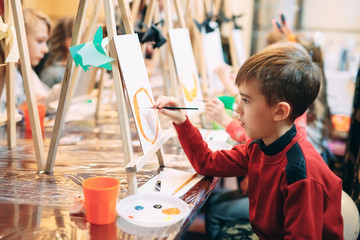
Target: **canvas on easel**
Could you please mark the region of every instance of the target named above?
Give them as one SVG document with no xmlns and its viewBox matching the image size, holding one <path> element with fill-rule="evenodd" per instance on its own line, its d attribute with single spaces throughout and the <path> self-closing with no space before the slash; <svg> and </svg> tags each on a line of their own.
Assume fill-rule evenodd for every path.
<svg viewBox="0 0 360 240">
<path fill-rule="evenodd" d="M 179 79 L 179 83 L 181 88 L 185 106 L 188 107 L 198 107 L 203 105 L 203 96 L 201 88 L 200 80 L 198 76 L 198 72 L 195 61 L 194 55 L 192 49 L 189 33 L 187 28 L 179 28 L 175 29 L 169 29 L 169 36 L 177 74 Z"/>
<path fill-rule="evenodd" d="M 114 37 L 114 42 L 117 53 L 118 60 L 122 75 L 122 79 L 125 86 L 138 134 L 140 143 L 144 154 L 138 158 L 134 158 L 126 167 L 126 171 L 134 173 L 141 169 L 144 164 L 156 153 L 159 161 L 159 166 L 164 166 L 161 146 L 174 134 L 173 129 L 168 129 L 162 132 L 157 110 L 152 108 L 154 104 L 154 100 L 143 57 L 139 41 L 137 34 L 126 34 Z"/>
<path fill-rule="evenodd" d="M 191 108 L 195 107 L 199 108 L 199 111 L 192 112 L 188 111 L 187 113 L 189 117 L 198 116 L 203 112 L 204 105 L 203 98 L 203 91 L 198 72 L 191 42 L 189 31 L 186 27 L 183 13 L 178 0 L 173 1 L 167 0 L 164 1 L 165 21 L 167 28 L 169 42 L 169 46 L 175 66 L 179 89 L 180 89 L 185 107 Z M 178 21 L 178 28 L 172 28 L 173 22 L 171 2 L 174 2 Z"/>
<path fill-rule="evenodd" d="M 223 91 L 224 87 L 221 81 L 215 72 L 215 71 L 220 65 L 224 64 L 224 59 L 221 41 L 220 31 L 217 23 L 213 21 L 213 16 L 216 15 L 221 4 L 222 1 L 216 0 L 210 4 L 209 1 L 204 0 L 192 1 L 188 0 L 186 3 L 186 15 L 192 20 L 188 22 L 188 26 L 191 31 L 192 41 L 194 47 L 193 50 L 196 58 L 201 78 L 203 93 L 206 98 L 214 97 L 214 93 L 216 94 Z"/>
<path fill-rule="evenodd" d="M 154 103 L 154 99 L 149 81 L 145 64 L 143 58 L 139 41 L 137 34 L 127 34 L 125 35 L 115 36 L 114 39 L 115 46 L 118 53 L 118 59 L 129 100 L 132 112 L 134 117 L 141 146 L 145 153 L 157 140 L 161 133 L 161 129 L 157 112 L 157 109 L 152 109 Z"/>
<path fill-rule="evenodd" d="M 202 40 L 203 44 L 204 55 L 206 66 L 208 77 L 208 81 L 209 87 L 212 91 L 221 92 L 224 90 L 224 86 L 222 82 L 218 76 L 215 71 L 218 67 L 225 63 L 224 60 L 223 51 L 221 41 L 220 31 L 217 26 L 214 31 L 206 33 L 204 29 L 201 29 Z"/>
<path fill-rule="evenodd" d="M 244 63 L 247 58 L 246 50 L 245 49 L 243 40 L 242 31 L 241 29 L 233 29 L 231 33 L 233 38 L 237 62 L 239 67 Z"/>
</svg>

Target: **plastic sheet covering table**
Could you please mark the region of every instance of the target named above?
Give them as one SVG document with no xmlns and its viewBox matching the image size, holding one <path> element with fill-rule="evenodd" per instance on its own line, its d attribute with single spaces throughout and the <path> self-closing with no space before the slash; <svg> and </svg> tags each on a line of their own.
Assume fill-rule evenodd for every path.
<svg viewBox="0 0 360 240">
<path fill-rule="evenodd" d="M 107 109 L 99 119 L 88 117 L 84 120 L 66 123 L 63 132 L 64 136 L 74 135 L 81 136 L 81 140 L 71 145 L 60 145 L 57 153 L 54 171 L 51 175 L 36 172 L 36 163 L 31 133 L 25 132 L 24 127 L 20 122 L 17 127 L 17 146 L 13 149 L 8 149 L 6 142 L 6 127 L 0 127 L 0 239 L 179 239 L 189 226 L 219 179 L 210 177 L 205 177 L 181 197 L 190 207 L 190 214 L 184 221 L 171 226 L 160 228 L 142 228 L 129 224 L 118 216 L 115 223 L 101 226 L 89 224 L 86 220 L 84 215 L 70 215 L 69 209 L 75 197 L 83 197 L 81 181 L 90 177 L 107 175 L 119 179 L 121 183 L 119 197 L 121 199 L 127 196 L 127 184 L 123 158 L 119 122 L 113 110 Z M 192 168 L 183 153 L 176 138 L 169 140 L 164 147 L 166 167 L 186 170 Z M 157 160 L 155 156 L 137 175 L 139 187 L 159 172 Z M 44 136 L 45 151 L 47 152 L 50 142 L 52 127 L 45 127 Z M 132 134 L 134 156 L 140 156 L 140 151 L 135 130 Z M 130 122 L 131 129 L 135 129 L 133 122 Z"/>
</svg>

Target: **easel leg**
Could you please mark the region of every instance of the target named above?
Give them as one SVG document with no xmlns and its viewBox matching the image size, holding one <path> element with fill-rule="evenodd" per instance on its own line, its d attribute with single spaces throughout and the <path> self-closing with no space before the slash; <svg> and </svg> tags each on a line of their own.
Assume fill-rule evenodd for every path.
<svg viewBox="0 0 360 240">
<path fill-rule="evenodd" d="M 20 0 L 11 0 L 11 4 L 14 18 L 16 33 L 18 37 L 17 38 L 19 48 L 20 60 L 24 85 L 25 92 L 29 111 L 32 134 L 33 139 L 38 171 L 43 171 L 45 166 L 45 153 L 40 124 L 36 98 L 35 97 L 31 76 L 32 72 L 29 54 L 28 45 L 27 46 L 25 27 L 21 4 Z"/>
<path fill-rule="evenodd" d="M 0 80 L 1 81 L 0 86 L 0 97 L 3 90 L 4 85 L 6 80 L 6 87 L 7 95 L 6 93 L 7 101 L 7 143 L 9 148 L 12 148 L 16 146 L 16 124 L 15 113 L 16 109 L 15 90 L 15 62 L 10 62 L 5 64 L 6 65 L 5 70 L 5 78 Z M 11 5 L 9 0 L 5 0 L 4 3 L 4 19 L 6 24 L 13 23 L 14 21 L 11 12 Z M 5 41 L 5 60 L 9 54 L 11 49 L 10 42 Z"/>
<path fill-rule="evenodd" d="M 160 168 L 161 167 L 165 167 L 164 160 L 164 152 L 162 148 L 161 148 L 156 152 Z"/>
<path fill-rule="evenodd" d="M 15 110 L 16 112 L 15 104 L 16 106 L 15 97 L 15 63 L 7 63 L 6 66 L 6 86 L 7 94 L 6 92 L 7 104 L 7 143 L 9 148 L 12 148 L 16 146 L 16 129 Z"/>
<path fill-rule="evenodd" d="M 45 173 L 52 173 L 56 157 L 56 154 L 61 133 L 62 128 L 64 124 L 65 119 L 67 110 L 70 100 L 69 94 L 72 80 L 72 76 L 74 65 L 71 55 L 69 54 L 67 59 L 67 63 L 65 71 L 64 78 L 62 82 L 61 92 L 55 120 L 55 124 L 53 129 L 53 133 L 50 144 L 48 156 L 45 169 Z M 83 25 L 87 7 L 88 3 L 88 0 L 80 0 L 79 6 L 75 22 L 74 30 L 71 45 L 72 46 L 78 45 L 80 41 L 80 31 Z"/>
<path fill-rule="evenodd" d="M 97 120 L 99 117 L 100 108 L 101 104 L 101 100 L 103 96 L 103 85 L 104 79 L 105 69 L 101 69 L 100 80 L 99 78 L 98 89 L 98 93 L 96 106 L 95 117 Z"/>
<path fill-rule="evenodd" d="M 113 38 L 116 34 L 115 18 L 113 9 L 113 2 L 108 0 L 104 0 L 104 8 L 106 19 L 106 24 L 108 32 L 109 42 L 109 51 L 110 57 L 117 59 L 112 62 L 115 91 L 120 123 L 121 132 L 123 149 L 124 153 L 124 159 L 127 164 L 132 160 L 133 156 L 129 123 L 124 92 L 123 86 L 121 81 L 121 77 L 120 70 L 118 66 L 117 55 L 114 43 Z M 126 33 L 130 34 L 134 33 L 133 25 L 130 21 L 130 12 L 129 8 L 128 3 L 120 0 L 118 1 L 124 26 Z M 136 175 L 132 173 L 127 175 L 128 182 L 129 194 L 136 194 L 138 190 L 137 185 Z"/>
</svg>

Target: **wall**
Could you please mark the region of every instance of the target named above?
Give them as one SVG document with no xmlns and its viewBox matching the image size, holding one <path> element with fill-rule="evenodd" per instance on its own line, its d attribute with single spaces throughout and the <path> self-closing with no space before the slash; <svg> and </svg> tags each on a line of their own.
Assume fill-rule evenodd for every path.
<svg viewBox="0 0 360 240">
<path fill-rule="evenodd" d="M 71 16 L 75 17 L 77 13 L 79 2 L 79 0 L 23 0 L 23 7 L 35 8 L 49 16 L 51 20 L 55 23 L 59 18 L 67 16 Z M 95 0 L 90 0 L 87 11 L 87 15 L 88 19 L 93 12 L 95 8 Z M 98 22 L 105 22 L 105 16 L 102 9 L 100 9 L 99 17 L 98 18 Z"/>
</svg>

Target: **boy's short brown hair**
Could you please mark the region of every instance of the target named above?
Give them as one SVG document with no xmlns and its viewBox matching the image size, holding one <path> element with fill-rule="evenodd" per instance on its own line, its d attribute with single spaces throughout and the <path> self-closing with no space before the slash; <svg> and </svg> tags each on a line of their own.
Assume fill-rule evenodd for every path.
<svg viewBox="0 0 360 240">
<path fill-rule="evenodd" d="M 294 120 L 305 112 L 309 106 L 316 98 L 320 88 L 321 80 L 323 76 L 321 70 L 317 64 L 312 61 L 308 53 L 300 48 L 292 45 L 271 46 L 262 51 L 255 54 L 248 58 L 241 67 L 236 77 L 236 84 L 237 86 L 250 81 L 257 80 L 259 84 L 259 90 L 264 95 L 267 102 L 270 106 L 282 101 L 289 103 L 292 108 L 289 119 Z"/>
</svg>

